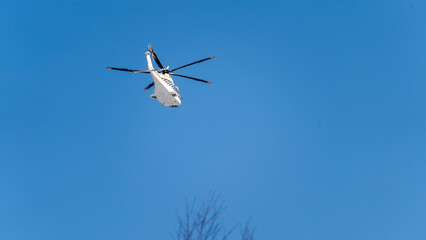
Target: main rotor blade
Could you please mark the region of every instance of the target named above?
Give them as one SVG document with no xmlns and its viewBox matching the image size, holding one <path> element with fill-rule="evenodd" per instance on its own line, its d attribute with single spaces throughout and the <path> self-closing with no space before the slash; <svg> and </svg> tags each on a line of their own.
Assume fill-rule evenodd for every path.
<svg viewBox="0 0 426 240">
<path fill-rule="evenodd" d="M 155 52 L 149 44 L 148 48 L 152 55 L 154 59 L 158 66 L 162 69 L 164 68 Z"/>
<path fill-rule="evenodd" d="M 206 83 L 213 83 L 211 82 L 210 82 L 200 79 L 187 76 L 177 74 L 171 73 L 169 74 L 172 75 L 176 76 L 190 79 Z"/>
<path fill-rule="evenodd" d="M 124 71 L 132 72 L 137 73 L 150 73 L 152 71 L 161 71 L 166 69 L 161 69 L 145 70 L 139 70 L 131 69 L 119 68 L 111 67 L 107 67 L 107 69 L 117 70 Z"/>
<path fill-rule="evenodd" d="M 170 71 L 168 72 L 172 72 L 177 70 L 183 68 L 199 63 L 201 63 L 201 62 L 215 58 L 215 56 L 213 56 L 208 58 L 207 58 L 191 63 L 177 68 L 173 69 Z"/>
<path fill-rule="evenodd" d="M 162 69 L 158 69 L 146 70 L 137 70 L 133 72 L 138 73 L 149 73 L 153 71 L 158 71 L 156 72 L 160 71 L 167 70 L 163 68 Z"/>
<path fill-rule="evenodd" d="M 148 90 L 150 88 L 154 85 L 154 82 L 150 83 L 144 90 Z"/>
</svg>

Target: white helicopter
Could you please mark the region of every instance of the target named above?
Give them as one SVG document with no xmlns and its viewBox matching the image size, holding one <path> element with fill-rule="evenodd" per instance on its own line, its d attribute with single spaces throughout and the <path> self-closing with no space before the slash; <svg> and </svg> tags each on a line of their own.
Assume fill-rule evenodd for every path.
<svg viewBox="0 0 426 240">
<path fill-rule="evenodd" d="M 150 45 L 148 45 L 148 50 L 145 54 L 147 58 L 148 70 L 138 70 L 121 68 L 109 67 L 106 68 L 109 69 L 132 72 L 137 73 L 150 73 L 153 80 L 144 90 L 148 89 L 155 85 L 154 89 L 154 93 L 149 96 L 153 99 L 156 99 L 165 106 L 172 107 L 178 107 L 181 103 L 182 99 L 179 90 L 179 88 L 175 85 L 171 75 L 190 79 L 206 83 L 212 83 L 207 81 L 200 79 L 173 73 L 175 71 L 179 69 L 187 67 L 208 60 L 215 58 L 213 57 L 215 56 L 207 58 L 169 70 L 169 66 L 166 68 L 164 68 L 158 57 Z M 151 58 L 152 56 L 160 69 L 154 69 Z"/>
</svg>

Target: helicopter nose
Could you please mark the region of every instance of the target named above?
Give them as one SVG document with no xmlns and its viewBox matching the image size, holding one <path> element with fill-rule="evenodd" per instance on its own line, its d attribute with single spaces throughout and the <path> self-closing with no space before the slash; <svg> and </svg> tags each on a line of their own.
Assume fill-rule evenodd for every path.
<svg viewBox="0 0 426 240">
<path fill-rule="evenodd" d="M 181 103 L 181 99 L 180 101 L 179 97 L 175 96 L 177 97 L 174 97 L 174 101 L 176 105 L 180 105 Z"/>
<path fill-rule="evenodd" d="M 177 107 L 180 106 L 181 102 L 181 101 L 178 97 L 174 97 L 173 100 L 170 101 L 171 104 L 167 106 L 173 107 Z"/>
</svg>

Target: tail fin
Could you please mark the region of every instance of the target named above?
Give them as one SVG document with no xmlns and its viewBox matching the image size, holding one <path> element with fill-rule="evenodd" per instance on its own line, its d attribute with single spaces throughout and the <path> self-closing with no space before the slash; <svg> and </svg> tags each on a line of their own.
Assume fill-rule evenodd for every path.
<svg viewBox="0 0 426 240">
<path fill-rule="evenodd" d="M 154 60 L 158 66 L 160 68 L 164 68 L 164 67 L 159 59 L 157 55 L 151 46 L 152 45 L 148 45 L 148 48 L 151 53 Z"/>
</svg>

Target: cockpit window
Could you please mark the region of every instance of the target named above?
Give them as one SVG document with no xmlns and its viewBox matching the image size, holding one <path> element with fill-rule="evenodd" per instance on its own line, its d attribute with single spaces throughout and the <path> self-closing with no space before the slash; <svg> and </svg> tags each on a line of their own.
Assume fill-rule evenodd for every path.
<svg viewBox="0 0 426 240">
<path fill-rule="evenodd" d="M 178 87 L 172 83 L 169 79 L 165 79 L 165 78 L 163 79 L 165 83 L 171 87 L 172 87 L 172 88 L 176 93 L 180 95 L 180 93 Z"/>
<path fill-rule="evenodd" d="M 180 96 L 180 94 L 179 90 L 177 86 L 173 85 L 172 89 L 173 88 Z"/>
</svg>

